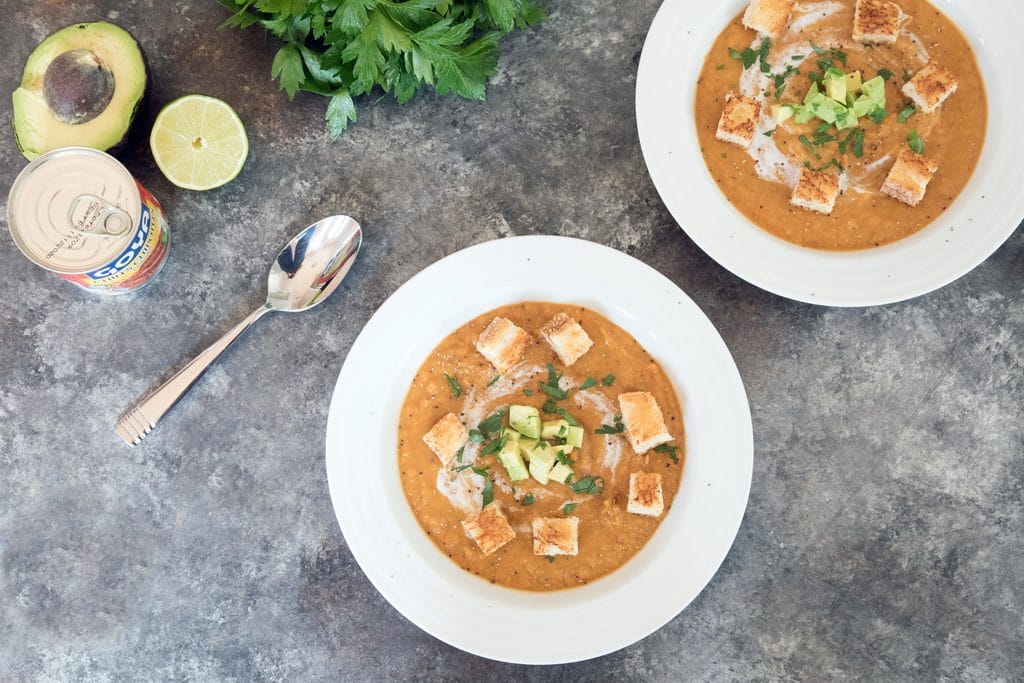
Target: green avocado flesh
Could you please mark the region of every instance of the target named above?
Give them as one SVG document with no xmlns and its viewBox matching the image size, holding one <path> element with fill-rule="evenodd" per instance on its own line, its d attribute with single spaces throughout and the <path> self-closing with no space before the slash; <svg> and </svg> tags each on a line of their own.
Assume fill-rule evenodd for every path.
<svg viewBox="0 0 1024 683">
<path fill-rule="evenodd" d="M 33 50 L 26 63 L 20 86 L 13 94 L 13 123 L 17 144 L 29 161 L 50 150 L 68 146 L 82 146 L 105 150 L 117 146 L 127 135 L 147 87 L 147 73 L 141 48 L 129 32 L 107 21 L 71 25 L 50 35 Z"/>
</svg>

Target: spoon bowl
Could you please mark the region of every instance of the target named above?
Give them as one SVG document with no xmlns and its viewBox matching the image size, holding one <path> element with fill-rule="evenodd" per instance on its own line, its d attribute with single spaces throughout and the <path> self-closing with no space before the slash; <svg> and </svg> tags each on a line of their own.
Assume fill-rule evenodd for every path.
<svg viewBox="0 0 1024 683">
<path fill-rule="evenodd" d="M 279 253 L 269 270 L 267 301 L 205 350 L 161 386 L 125 413 L 117 422 L 116 431 L 129 446 L 137 445 L 182 397 L 210 366 L 251 324 L 270 311 L 297 312 L 307 310 L 323 302 L 336 290 L 353 265 L 362 243 L 362 233 L 359 224 L 351 217 L 339 215 L 323 219 L 309 226 L 293 238 Z"/>
</svg>

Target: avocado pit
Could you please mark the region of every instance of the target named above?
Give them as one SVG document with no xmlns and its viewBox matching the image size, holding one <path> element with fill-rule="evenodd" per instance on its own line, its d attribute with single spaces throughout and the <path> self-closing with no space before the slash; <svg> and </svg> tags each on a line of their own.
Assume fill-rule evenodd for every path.
<svg viewBox="0 0 1024 683">
<path fill-rule="evenodd" d="M 113 97 L 115 86 L 115 79 L 112 71 L 101 62 L 93 51 L 85 49 L 76 49 L 62 53 L 51 62 L 44 73 L 43 92 L 46 103 L 54 117 L 64 123 L 75 125 L 84 123 L 97 117 L 106 109 Z"/>
</svg>

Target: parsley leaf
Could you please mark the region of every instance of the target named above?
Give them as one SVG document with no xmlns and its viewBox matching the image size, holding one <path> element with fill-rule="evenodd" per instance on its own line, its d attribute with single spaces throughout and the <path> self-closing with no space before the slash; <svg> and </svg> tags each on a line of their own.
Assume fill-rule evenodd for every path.
<svg viewBox="0 0 1024 683">
<path fill-rule="evenodd" d="M 578 503 L 567 503 L 563 505 L 562 510 L 563 514 L 567 516 L 577 507 Z"/>
<path fill-rule="evenodd" d="M 601 382 L 603 386 L 607 387 L 612 386 L 616 378 L 614 374 L 608 374 L 603 378 Z"/>
<path fill-rule="evenodd" d="M 500 451 L 505 445 L 507 440 L 503 437 L 500 437 L 489 442 L 480 449 L 479 457 L 483 457 Z"/>
<path fill-rule="evenodd" d="M 625 428 L 620 415 L 616 415 L 614 419 L 614 425 L 611 426 L 606 424 L 596 430 L 595 429 L 595 434 L 619 434 L 623 432 Z"/>
<path fill-rule="evenodd" d="M 458 398 L 462 395 L 463 391 L 461 386 L 456 378 L 444 372 L 444 377 L 451 391 L 453 398 Z"/>
<path fill-rule="evenodd" d="M 678 447 L 667 444 L 661 444 L 653 449 L 655 452 L 667 454 L 674 463 L 679 463 L 678 452 Z"/>
<path fill-rule="evenodd" d="M 900 111 L 897 117 L 898 122 L 902 124 L 907 122 L 916 112 L 916 108 L 913 104 L 909 104 Z"/>
<path fill-rule="evenodd" d="M 580 385 L 579 389 L 582 390 L 588 389 L 595 386 L 598 384 L 597 380 L 592 377 L 587 377 L 585 381 Z"/>
<path fill-rule="evenodd" d="M 503 424 L 503 419 L 508 409 L 503 407 L 481 422 L 478 428 L 480 432 L 485 436 L 489 436 L 502 428 Z"/>
<path fill-rule="evenodd" d="M 482 508 L 486 508 L 489 504 L 493 502 L 494 493 L 493 492 L 493 483 L 490 478 L 486 478 L 482 494 Z"/>
<path fill-rule="evenodd" d="M 489 387 L 493 385 L 499 381 L 501 376 L 499 375 L 495 375 L 488 383 L 486 386 Z"/>
<path fill-rule="evenodd" d="M 885 81 L 889 81 L 894 77 L 894 73 L 890 70 L 886 68 L 878 69 L 877 75 L 881 77 Z"/>
<path fill-rule="evenodd" d="M 926 146 L 924 141 L 920 136 L 916 130 L 911 130 L 907 138 L 910 149 L 918 154 L 924 154 Z"/>
<path fill-rule="evenodd" d="M 816 45 L 813 41 L 809 43 L 813 51 L 817 54 L 821 55 L 826 53 L 828 51 Z"/>
<path fill-rule="evenodd" d="M 532 505 L 537 501 L 532 493 L 527 493 L 523 498 L 520 503 L 525 506 Z"/>
<path fill-rule="evenodd" d="M 545 557 L 549 563 L 553 563 L 556 561 L 556 557 L 553 555 L 546 555 Z"/>
<path fill-rule="evenodd" d="M 880 106 L 876 106 L 868 115 L 871 120 L 876 124 L 880 124 L 884 121 L 887 116 L 887 112 L 884 108 Z"/>
<path fill-rule="evenodd" d="M 583 493 L 597 495 L 603 492 L 604 483 L 602 478 L 588 475 L 571 484 L 570 487 L 575 493 Z"/>
<path fill-rule="evenodd" d="M 480 430 L 476 429 L 469 429 L 469 440 L 474 443 L 479 443 L 483 442 L 486 438 Z"/>
</svg>

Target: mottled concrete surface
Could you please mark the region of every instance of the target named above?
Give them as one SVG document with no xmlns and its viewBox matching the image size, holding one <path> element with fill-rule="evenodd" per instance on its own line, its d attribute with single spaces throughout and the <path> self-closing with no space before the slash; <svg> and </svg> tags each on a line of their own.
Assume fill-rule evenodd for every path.
<svg viewBox="0 0 1024 683">
<path fill-rule="evenodd" d="M 634 130 L 634 69 L 657 2 L 561 2 L 543 27 L 507 41 L 502 70 L 485 104 L 424 96 L 406 107 L 364 99 L 357 127 L 334 143 L 322 128 L 323 100 L 303 95 L 290 105 L 267 78 L 275 46 L 258 32 L 216 31 L 224 15 L 216 3 L 0 1 L 4 93 L 14 89 L 22 59 L 47 32 L 72 21 L 113 18 L 141 37 L 155 80 L 146 127 L 160 104 L 194 90 L 228 99 L 249 125 L 252 157 L 239 179 L 222 190 L 199 195 L 174 189 L 159 175 L 143 145 L 124 159 L 163 201 L 174 225 L 172 255 L 160 279 L 132 301 L 93 298 L 28 265 L 6 236 L 0 236 L 0 371 L 0 679 L 384 679 L 541 680 L 823 678 L 1021 680 L 1024 676 L 1024 295 L 1024 233 L 1019 232 L 984 265 L 957 283 L 921 300 L 876 310 L 829 310 L 793 303 L 757 290 L 715 265 L 677 229 L 646 176 Z M 332 512 L 324 475 L 323 437 L 331 388 L 354 337 L 383 299 L 417 271 L 454 250 L 501 235 L 554 232 L 596 240 L 640 257 L 676 281 L 708 312 L 735 354 L 751 398 L 757 447 L 750 506 L 735 546 L 718 575 L 688 610 L 646 641 L 597 661 L 549 669 L 511 667 L 464 655 L 405 622 L 373 589 L 349 555 Z M 129 451 L 111 429 L 121 410 L 261 301 L 266 264 L 283 240 L 316 216 L 348 211 L 366 226 L 367 246 L 342 295 L 306 318 L 269 317 L 236 345 L 143 446 Z M 0 142 L 0 183 L 4 193 L 23 163 L 8 134 Z"/>
</svg>

